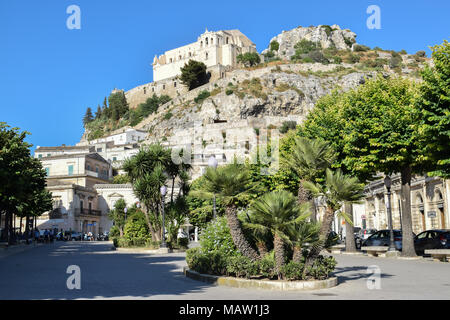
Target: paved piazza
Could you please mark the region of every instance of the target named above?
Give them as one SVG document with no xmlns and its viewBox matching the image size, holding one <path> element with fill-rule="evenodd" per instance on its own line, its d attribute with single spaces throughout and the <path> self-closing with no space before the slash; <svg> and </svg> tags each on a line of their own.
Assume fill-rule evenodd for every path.
<svg viewBox="0 0 450 320">
<path fill-rule="evenodd" d="M 339 278 L 339 284 L 336 288 L 303 292 L 281 292 L 222 287 L 214 286 L 186 278 L 182 273 L 182 269 L 185 264 L 185 255 L 181 253 L 162 255 L 110 251 L 112 244 L 108 242 L 58 242 L 53 244 L 41 245 L 8 255 L 0 256 L 0 299 L 194 299 L 316 299 L 450 299 L 450 263 L 421 260 L 417 261 L 367 257 L 363 256 L 335 255 L 338 263 L 335 273 Z M 69 275 L 66 271 L 69 265 L 78 265 L 81 271 L 81 289 L 68 290 L 66 284 Z M 368 266 L 375 266 L 381 271 L 380 289 L 369 289 L 367 283 L 372 273 L 367 273 Z"/>
</svg>

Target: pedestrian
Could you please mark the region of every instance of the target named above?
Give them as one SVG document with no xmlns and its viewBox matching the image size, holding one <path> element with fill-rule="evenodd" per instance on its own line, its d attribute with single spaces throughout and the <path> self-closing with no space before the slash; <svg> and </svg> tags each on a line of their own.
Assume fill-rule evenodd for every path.
<svg viewBox="0 0 450 320">
<path fill-rule="evenodd" d="M 34 238 L 36 243 L 39 241 L 40 233 L 38 229 L 36 228 L 34 232 Z"/>
</svg>

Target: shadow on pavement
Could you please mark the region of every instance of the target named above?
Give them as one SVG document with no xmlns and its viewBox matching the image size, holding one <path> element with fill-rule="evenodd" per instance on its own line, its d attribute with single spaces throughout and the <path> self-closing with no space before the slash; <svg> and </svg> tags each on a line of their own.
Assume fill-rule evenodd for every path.
<svg viewBox="0 0 450 320">
<path fill-rule="evenodd" d="M 338 276 L 338 282 L 339 284 L 344 283 L 348 281 L 350 281 L 362 279 L 366 279 L 373 275 L 373 273 L 371 272 L 367 273 L 368 267 L 363 265 L 362 266 L 342 267 L 336 267 L 334 272 L 333 273 L 334 276 Z M 390 274 L 384 273 L 380 273 L 380 277 L 383 278 L 390 278 L 395 276 Z"/>
<path fill-rule="evenodd" d="M 165 295 L 174 295 L 183 300 L 182 294 L 198 292 L 211 285 L 186 278 L 181 272 L 185 257 L 179 254 L 163 255 L 153 255 L 117 252 L 110 250 L 111 244 L 100 243 L 66 242 L 53 244 L 17 255 L 11 256 L 10 259 L 3 259 L 0 265 L 0 288 L 0 299 L 82 299 L 105 298 L 125 298 L 134 299 Z M 69 290 L 66 285 L 67 279 L 72 275 L 65 272 L 70 265 L 76 265 L 80 267 L 81 273 L 81 290 Z"/>
</svg>

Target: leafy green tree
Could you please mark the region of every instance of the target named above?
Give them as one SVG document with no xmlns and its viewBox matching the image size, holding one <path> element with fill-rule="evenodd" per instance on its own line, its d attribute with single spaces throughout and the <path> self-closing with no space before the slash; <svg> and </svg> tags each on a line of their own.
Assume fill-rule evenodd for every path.
<svg viewBox="0 0 450 320">
<path fill-rule="evenodd" d="M 248 53 L 240 54 L 236 57 L 238 63 L 241 63 L 245 65 L 243 66 L 250 67 L 259 64 L 261 60 L 259 54 L 255 52 L 249 53 L 251 52 L 246 52 Z"/>
<path fill-rule="evenodd" d="M 429 175 L 437 175 L 446 178 L 450 178 L 450 44 L 446 39 L 443 44 L 432 47 L 432 58 L 435 66 L 426 66 L 422 73 L 423 82 L 420 87 L 420 97 L 418 103 L 423 116 L 419 129 L 422 137 L 421 149 L 423 150 L 422 156 L 433 161 L 433 166 Z M 424 57 L 424 52 L 419 54 Z"/>
<path fill-rule="evenodd" d="M 237 211 L 240 204 L 241 199 L 247 195 L 252 187 L 250 184 L 251 180 L 248 170 L 241 164 L 233 163 L 213 169 L 209 167 L 203 176 L 204 182 L 200 189 L 190 191 L 190 195 L 202 199 L 212 199 L 214 193 L 224 206 L 228 224 L 234 242 L 239 251 L 245 256 L 253 260 L 257 260 L 260 258 L 258 254 L 252 247 L 245 237 L 243 232 L 237 215 Z"/>
<path fill-rule="evenodd" d="M 206 65 L 202 62 L 197 61 L 193 60 L 189 60 L 181 69 L 180 81 L 185 85 L 191 90 L 200 86 L 208 82 L 208 77 L 206 71 Z"/>
<path fill-rule="evenodd" d="M 295 197 L 287 191 L 282 190 L 270 192 L 264 195 L 253 203 L 250 209 L 250 223 L 247 223 L 247 227 L 257 230 L 262 233 L 266 232 L 270 232 L 273 236 L 275 256 L 278 278 L 281 279 L 281 272 L 282 268 L 285 263 L 285 245 L 291 243 L 289 236 L 289 227 L 306 219 L 309 214 L 306 213 L 307 205 L 300 208 L 296 202 Z"/>
<path fill-rule="evenodd" d="M 89 123 L 93 121 L 94 119 L 91 108 L 89 107 L 88 107 L 85 114 L 83 118 L 83 125 L 85 126 Z"/>
<path fill-rule="evenodd" d="M 338 155 L 337 160 L 333 166 L 338 167 L 365 182 L 375 178 L 375 174 L 381 172 L 388 175 L 398 171 L 401 175 L 402 220 L 403 234 L 402 255 L 415 256 L 412 229 L 411 204 L 410 192 L 412 173 L 420 173 L 431 165 L 423 155 L 419 131 L 417 127 L 421 120 L 421 111 L 416 105 L 418 94 L 417 85 L 409 80 L 400 78 L 384 78 L 380 75 L 373 79 L 367 80 L 365 84 L 346 93 L 339 93 L 335 92 L 326 98 L 320 100 L 299 131 L 302 135 L 318 137 L 330 142 Z"/>
<path fill-rule="evenodd" d="M 95 114 L 95 119 L 100 119 L 102 115 L 102 107 L 101 109 L 100 105 L 98 105 L 97 110 Z"/>
<path fill-rule="evenodd" d="M 28 132 L 20 132 L 18 128 L 10 128 L 5 122 L 0 122 L 0 180 L 2 183 L 0 186 L 0 217 L 5 216 L 4 224 L 5 228 L 4 237 L 11 244 L 13 240 L 12 225 L 12 220 L 13 214 L 22 217 L 36 217 L 47 211 L 52 209 L 51 194 L 45 190 L 46 182 L 46 173 L 40 161 L 30 156 L 30 149 L 31 145 L 24 141 Z"/>
<path fill-rule="evenodd" d="M 130 179 L 129 179 L 128 175 L 124 174 L 120 174 L 113 177 L 113 184 L 125 184 L 130 183 Z"/>
<path fill-rule="evenodd" d="M 123 91 L 119 91 L 111 94 L 108 98 L 109 107 L 111 114 L 110 112 L 110 117 L 114 120 L 118 120 L 122 117 L 129 111 L 129 107 L 124 93 Z"/>
<path fill-rule="evenodd" d="M 126 222 L 125 215 L 126 215 L 124 210 L 127 206 L 125 200 L 121 198 L 121 199 L 117 200 L 114 205 L 114 209 L 109 212 L 108 217 L 113 221 L 115 226 L 117 226 L 120 232 L 120 234 L 121 238 L 124 234 L 124 227 Z"/>
<path fill-rule="evenodd" d="M 270 45 L 270 50 L 273 51 L 278 51 L 279 49 L 279 43 L 275 40 L 271 42 Z"/>
</svg>

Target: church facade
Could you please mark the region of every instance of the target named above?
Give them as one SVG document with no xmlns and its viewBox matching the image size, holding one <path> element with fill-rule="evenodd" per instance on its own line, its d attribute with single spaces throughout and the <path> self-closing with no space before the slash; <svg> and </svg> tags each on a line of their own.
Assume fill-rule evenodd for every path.
<svg viewBox="0 0 450 320">
<path fill-rule="evenodd" d="M 174 49 L 167 51 L 158 57 L 156 55 L 153 62 L 153 81 L 155 82 L 173 78 L 181 74 L 180 70 L 190 59 L 202 62 L 209 68 L 213 78 L 220 78 L 222 72 L 237 65 L 236 57 L 240 54 L 251 52 L 256 52 L 256 45 L 241 32 L 236 29 L 234 30 L 210 31 L 206 30 L 203 34 L 199 36 L 196 42 Z"/>
</svg>

